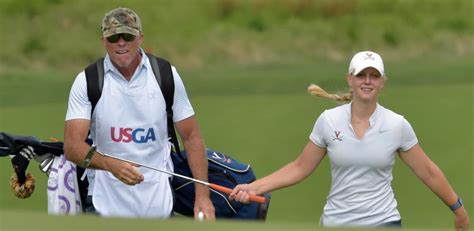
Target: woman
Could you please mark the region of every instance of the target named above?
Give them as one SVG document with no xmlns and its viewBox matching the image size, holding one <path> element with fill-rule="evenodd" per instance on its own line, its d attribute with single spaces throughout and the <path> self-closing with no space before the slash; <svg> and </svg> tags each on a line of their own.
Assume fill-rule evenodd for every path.
<svg viewBox="0 0 474 231">
<path fill-rule="evenodd" d="M 408 121 L 401 116 L 383 107 L 376 102 L 386 80 L 383 62 L 379 55 L 370 51 L 356 53 L 350 63 L 347 79 L 351 92 L 345 95 L 329 94 L 314 84 L 309 87 L 310 94 L 339 101 L 350 101 L 350 103 L 323 112 L 317 120 L 310 136 L 310 140 L 298 158 L 275 172 L 250 184 L 237 185 L 229 197 L 240 202 L 249 203 L 249 194 L 261 194 L 298 183 L 312 173 L 327 154 L 330 159 L 332 180 L 331 189 L 320 222 L 321 226 L 396 226 L 401 227 L 401 219 L 391 185 L 393 168 L 397 152 L 400 157 L 429 188 L 446 204 L 455 212 L 455 228 L 469 229 L 469 218 L 461 200 L 451 187 L 442 172 L 427 156 L 419 144 L 416 136 Z"/>
</svg>

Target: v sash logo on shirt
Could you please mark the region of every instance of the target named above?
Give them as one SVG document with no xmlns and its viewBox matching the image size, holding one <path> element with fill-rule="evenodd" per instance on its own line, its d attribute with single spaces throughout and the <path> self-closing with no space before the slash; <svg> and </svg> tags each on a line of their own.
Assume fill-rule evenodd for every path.
<svg viewBox="0 0 474 231">
<path fill-rule="evenodd" d="M 111 139 L 115 142 L 123 142 L 127 143 L 131 142 L 138 143 L 146 143 L 149 141 L 155 141 L 156 139 L 155 133 L 153 128 L 147 128 L 149 129 L 141 128 L 119 128 L 111 127 L 110 131 L 111 137 Z"/>
<path fill-rule="evenodd" d="M 341 131 L 334 131 L 335 135 L 335 137 L 331 140 L 335 141 L 334 140 L 342 141 L 342 137 L 343 137 L 341 133 Z"/>
</svg>

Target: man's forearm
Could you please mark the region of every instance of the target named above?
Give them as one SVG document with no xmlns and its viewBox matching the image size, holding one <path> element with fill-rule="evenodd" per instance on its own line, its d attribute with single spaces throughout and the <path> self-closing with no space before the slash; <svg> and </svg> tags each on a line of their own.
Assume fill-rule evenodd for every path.
<svg viewBox="0 0 474 231">
<path fill-rule="evenodd" d="M 198 136 L 183 143 L 187 151 L 188 155 L 188 164 L 192 172 L 193 178 L 204 181 L 208 182 L 208 163 L 207 158 L 205 154 L 205 150 L 204 145 L 200 136 Z M 209 190 L 207 186 L 200 184 L 195 184 L 196 192 L 196 197 L 205 196 L 209 197 Z"/>
<path fill-rule="evenodd" d="M 64 135 L 64 147 L 63 147 L 67 160 L 71 161 L 80 166 L 82 166 L 87 155 L 91 149 L 91 146 L 85 142 L 88 134 L 90 124 L 89 120 L 77 119 L 79 120 L 71 120 L 65 122 Z M 96 153 L 91 156 L 91 162 L 88 168 L 95 168 L 100 169 L 107 170 L 106 162 L 105 158 Z"/>
<path fill-rule="evenodd" d="M 80 165 L 84 159 L 90 147 L 87 143 L 83 142 L 73 142 L 66 139 L 64 143 L 64 149 L 67 160 L 68 160 L 75 163 L 75 164 Z"/>
<path fill-rule="evenodd" d="M 103 157 L 99 155 L 95 151 L 91 150 L 91 146 L 84 142 L 77 142 L 73 144 L 69 144 L 66 141 L 64 147 L 66 157 L 69 161 L 73 162 L 79 166 L 84 167 L 83 165 L 88 157 L 90 162 L 90 164 L 86 167 L 89 168 L 105 170 L 107 169 L 106 162 Z M 89 157 L 88 154 L 93 151 Z"/>
</svg>

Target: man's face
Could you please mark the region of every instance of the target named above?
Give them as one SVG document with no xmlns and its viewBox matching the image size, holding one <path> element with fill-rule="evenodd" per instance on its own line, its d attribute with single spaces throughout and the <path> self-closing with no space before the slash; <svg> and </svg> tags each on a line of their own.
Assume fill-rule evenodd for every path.
<svg viewBox="0 0 474 231">
<path fill-rule="evenodd" d="M 112 62 L 119 68 L 127 68 L 132 62 L 138 54 L 138 49 L 141 45 L 143 40 L 143 33 L 138 36 L 134 36 L 130 34 L 116 34 L 106 38 L 102 37 L 102 41 L 110 57 Z"/>
</svg>

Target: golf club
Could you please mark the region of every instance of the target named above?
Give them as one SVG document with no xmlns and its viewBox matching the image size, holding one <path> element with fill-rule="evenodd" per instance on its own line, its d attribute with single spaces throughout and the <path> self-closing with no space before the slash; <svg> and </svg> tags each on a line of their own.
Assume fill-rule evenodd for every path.
<svg viewBox="0 0 474 231">
<path fill-rule="evenodd" d="M 105 157 L 107 157 L 119 160 L 143 167 L 163 173 L 174 176 L 178 177 L 191 181 L 205 185 L 215 190 L 228 194 L 230 194 L 233 190 L 229 188 L 215 184 L 196 179 L 171 172 L 146 165 L 122 158 L 99 152 L 96 150 L 97 153 Z M 266 198 L 261 196 L 253 195 L 249 195 L 249 200 L 252 202 L 260 203 L 261 204 L 266 203 Z"/>
</svg>

